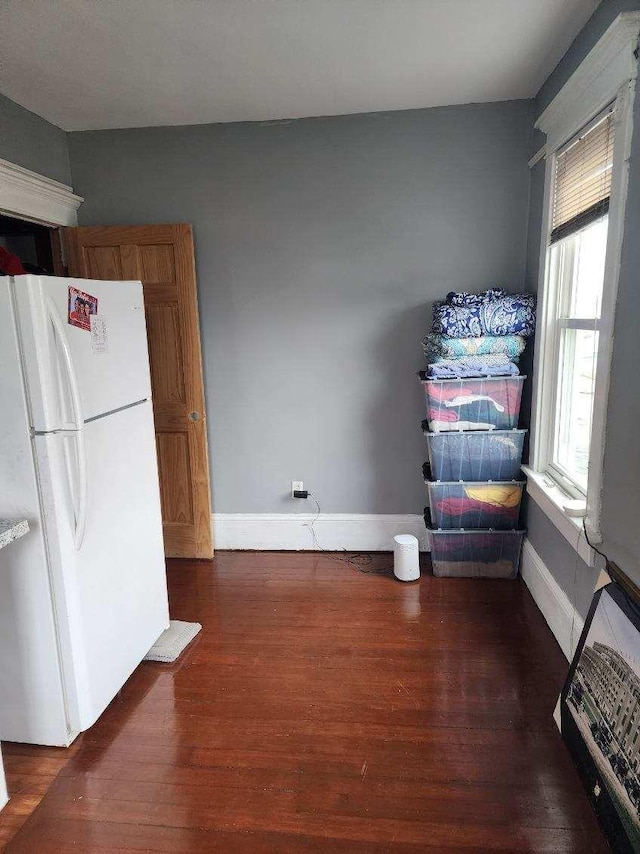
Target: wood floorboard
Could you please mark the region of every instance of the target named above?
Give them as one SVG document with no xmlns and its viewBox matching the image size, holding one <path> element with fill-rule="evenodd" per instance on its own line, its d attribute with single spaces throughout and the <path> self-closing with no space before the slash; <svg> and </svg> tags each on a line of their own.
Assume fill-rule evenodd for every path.
<svg viewBox="0 0 640 854">
<path fill-rule="evenodd" d="M 68 752 L 5 745 L 12 811 L 0 813 L 0 841 L 8 852 L 230 852 L 437 852 L 441 854 L 482 854 L 489 851 L 595 853 L 608 851 L 551 715 L 568 666 L 523 583 L 433 578 L 425 566 L 420 584 L 404 585 L 385 575 L 360 573 L 347 563 L 319 554 L 219 553 L 213 562 L 170 561 L 168 568 L 172 617 L 202 622 L 204 630 L 176 665 L 142 664 L 96 724 Z M 389 567 L 390 555 L 378 555 L 365 569 Z"/>
<path fill-rule="evenodd" d="M 79 748 L 79 743 L 68 749 L 41 747 L 3 742 L 2 749 L 4 767 L 10 798 L 9 802 L 0 813 L 0 851 L 5 850 L 6 846 L 35 810 L 59 773 L 69 761 L 71 757 Z"/>
</svg>

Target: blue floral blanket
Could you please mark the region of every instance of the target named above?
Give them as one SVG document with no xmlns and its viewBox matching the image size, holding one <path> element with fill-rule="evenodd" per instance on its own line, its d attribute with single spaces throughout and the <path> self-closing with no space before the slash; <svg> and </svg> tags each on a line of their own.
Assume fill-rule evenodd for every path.
<svg viewBox="0 0 640 854">
<path fill-rule="evenodd" d="M 506 295 L 498 289 L 491 289 L 479 295 L 450 293 L 446 302 L 434 303 L 432 332 L 452 338 L 467 338 L 488 335 L 493 336 L 516 335 L 527 337 L 535 332 L 535 295 L 529 294 Z"/>
</svg>

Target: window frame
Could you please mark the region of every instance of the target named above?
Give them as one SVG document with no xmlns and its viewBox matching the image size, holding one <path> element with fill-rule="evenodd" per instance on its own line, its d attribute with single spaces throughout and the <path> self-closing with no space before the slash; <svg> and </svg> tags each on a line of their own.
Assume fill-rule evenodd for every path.
<svg viewBox="0 0 640 854">
<path fill-rule="evenodd" d="M 556 306 L 560 313 L 550 318 L 550 324 L 554 327 L 545 344 L 549 358 L 549 377 L 552 373 L 552 392 L 549 403 L 550 407 L 546 472 L 572 499 L 586 501 L 589 487 L 583 488 L 559 462 L 554 459 L 555 434 L 558 428 L 558 397 L 560 393 L 560 371 L 562 352 L 562 333 L 568 329 L 598 332 L 597 365 L 601 356 L 601 318 L 571 316 L 566 304 L 568 294 L 563 294 L 565 302 L 561 303 L 559 290 L 562 286 L 563 269 L 568 262 L 574 268 L 575 260 L 575 249 L 573 245 L 569 246 L 569 240 L 582 229 L 547 246 L 548 270 L 545 282 L 545 291 L 551 307 Z M 560 250 L 555 264 L 552 250 L 559 246 Z M 609 249 L 609 234 L 607 234 L 607 253 Z M 595 223 L 591 222 L 583 228 L 588 228 Z M 590 444 L 589 454 L 591 459 L 592 444 Z M 604 274 L 606 278 L 606 261 Z M 571 255 L 570 260 L 565 255 Z M 609 217 L 608 210 L 605 216 Z"/>
<path fill-rule="evenodd" d="M 531 427 L 530 462 L 524 471 L 529 475 L 527 491 L 586 562 L 593 566 L 594 551 L 587 545 L 582 529 L 583 522 L 592 543 L 602 543 L 600 519 L 606 416 L 611 363 L 613 331 L 628 180 L 637 63 L 635 57 L 629 73 L 624 74 L 622 83 L 611 93 L 611 81 L 596 81 L 591 88 L 581 89 L 579 99 L 572 92 L 574 80 L 581 75 L 582 65 L 535 125 L 548 134 L 544 150 L 545 178 L 538 290 L 538 318 L 535 343 L 534 378 Z M 559 327 L 557 314 L 558 276 L 552 269 L 550 245 L 554 183 L 557 153 L 568 140 L 579 132 L 612 102 L 615 102 L 615 134 L 603 294 L 598 328 L 599 336 L 589 460 L 588 483 L 582 511 L 574 504 L 581 492 L 550 465 L 553 451 L 556 400 L 559 366 Z M 637 45 L 637 29 L 633 40 L 627 39 L 627 46 Z M 566 110 L 564 116 L 559 109 L 564 102 Z M 545 124 L 545 118 L 550 112 L 552 120 Z"/>
</svg>

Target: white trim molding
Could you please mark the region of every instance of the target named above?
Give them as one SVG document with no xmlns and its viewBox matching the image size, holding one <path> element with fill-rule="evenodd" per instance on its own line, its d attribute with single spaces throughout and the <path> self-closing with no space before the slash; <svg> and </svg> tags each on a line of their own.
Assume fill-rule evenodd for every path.
<svg viewBox="0 0 640 854">
<path fill-rule="evenodd" d="M 537 605 L 544 617 L 568 661 L 571 661 L 584 626 L 584 622 L 554 578 L 528 539 L 524 538 L 520 571 L 523 579 Z"/>
<path fill-rule="evenodd" d="M 624 224 L 633 123 L 633 104 L 638 65 L 636 52 L 640 27 L 640 11 L 620 14 L 536 122 L 536 127 L 547 134 L 545 182 L 541 233 L 538 292 L 539 300 L 535 345 L 529 482 L 528 491 L 562 534 L 591 566 L 593 554 L 575 520 L 564 512 L 562 504 L 566 499 L 545 474 L 550 466 L 557 377 L 557 282 L 549 261 L 549 248 L 554 171 L 557 149 L 615 100 L 615 136 L 604 281 L 608 284 L 603 293 L 599 330 L 598 354 L 589 463 L 585 524 L 591 542 L 602 543 L 600 520 L 605 435 L 616 299 Z"/>
<path fill-rule="evenodd" d="M 84 199 L 75 195 L 70 187 L 0 158 L 0 212 L 9 215 L 49 225 L 77 226 L 77 211 Z"/>
<path fill-rule="evenodd" d="M 640 30 L 640 11 L 620 13 L 607 30 L 578 67 L 571 77 L 536 121 L 535 127 L 547 135 L 548 150 L 554 151 L 612 101 L 623 83 L 635 79 L 637 72 L 637 59 L 634 53 L 637 47 Z"/>
<path fill-rule="evenodd" d="M 528 164 L 528 168 L 532 169 L 542 160 L 547 156 L 548 150 L 546 143 L 529 159 Z"/>
<path fill-rule="evenodd" d="M 9 800 L 4 771 L 3 764 L 2 754 L 0 749 L 0 811 L 6 805 Z"/>
<path fill-rule="evenodd" d="M 221 550 L 247 550 L 374 551 L 393 551 L 393 539 L 396 534 L 413 534 L 418 538 L 421 551 L 428 551 L 428 537 L 423 517 L 418 515 L 336 514 L 320 514 L 315 522 L 316 514 L 299 513 L 275 514 L 236 514 L 214 513 L 212 519 L 215 548 Z M 312 522 L 316 537 L 315 542 L 311 528 Z"/>
<path fill-rule="evenodd" d="M 589 478 L 585 524 L 591 540 L 596 543 L 602 542 L 601 521 L 602 487 L 607 414 L 613 346 L 614 327 L 628 188 L 633 128 L 633 117 L 635 94 L 635 79 L 621 85 L 616 101 L 615 132 L 607 246 L 604 275 L 604 280 L 607 285 L 603 294 L 599 331 L 599 345 L 596 371 L 591 440 L 589 455 Z"/>
<path fill-rule="evenodd" d="M 583 517 L 570 516 L 563 508 L 569 499 L 551 479 L 544 474 L 535 471 L 527 466 L 522 466 L 523 470 L 527 477 L 527 492 L 545 514 L 553 523 L 560 533 L 573 547 L 588 566 L 594 566 L 595 560 L 595 552 L 587 543 L 583 528 Z"/>
</svg>

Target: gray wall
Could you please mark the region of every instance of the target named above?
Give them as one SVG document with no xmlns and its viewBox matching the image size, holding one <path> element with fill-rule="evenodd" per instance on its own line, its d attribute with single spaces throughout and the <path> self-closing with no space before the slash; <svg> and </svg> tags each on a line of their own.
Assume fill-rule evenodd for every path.
<svg viewBox="0 0 640 854">
<path fill-rule="evenodd" d="M 523 285 L 526 237 L 531 104 L 518 102 L 259 124 L 253 123 L 72 133 L 69 137 L 74 190 L 87 199 L 79 211 L 81 224 L 122 224 L 185 221 L 194 225 L 215 511 L 222 512 L 308 512 L 308 505 L 288 498 L 289 480 L 300 479 L 315 493 L 324 512 L 379 513 L 420 513 L 425 501 L 420 469 L 426 450 L 418 425 L 424 414 L 415 370 L 423 365 L 420 342 L 427 329 L 432 300 L 452 289 L 479 289 L 495 282 L 517 290 Z"/>
<path fill-rule="evenodd" d="M 638 379 L 640 360 L 640 292 L 637 272 L 640 267 L 640 162 L 640 94 L 636 93 L 634 120 L 634 136 L 614 336 L 614 346 L 606 434 L 602 523 L 604 542 L 600 548 L 636 582 L 640 584 L 640 542 L 637 535 L 640 487 L 640 445 L 633 425 L 640 423 L 640 397 Z M 530 540 L 569 597 L 584 616 L 598 570 L 576 560 L 575 553 L 535 504 L 529 500 L 526 517 Z M 604 0 L 541 89 L 535 101 L 535 117 L 541 113 L 619 13 L 640 8 L 640 3 L 620 0 Z M 527 251 L 527 289 L 536 290 L 538 281 L 538 263 L 541 229 L 544 164 L 540 162 L 531 172 L 529 235 Z M 532 153 L 544 139 L 537 133 L 533 140 Z"/>
<path fill-rule="evenodd" d="M 66 184 L 71 184 L 67 139 L 67 135 L 64 131 L 22 107 L 0 94 L 0 158 L 4 159 Z"/>
</svg>

